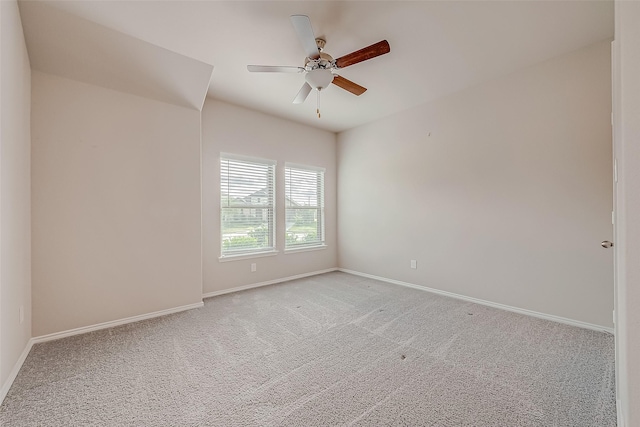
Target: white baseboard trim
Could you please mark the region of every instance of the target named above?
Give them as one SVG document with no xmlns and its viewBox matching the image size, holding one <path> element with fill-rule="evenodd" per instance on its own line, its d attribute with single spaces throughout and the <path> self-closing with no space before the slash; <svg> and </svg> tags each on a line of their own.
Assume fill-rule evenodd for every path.
<svg viewBox="0 0 640 427">
<path fill-rule="evenodd" d="M 19 358 L 16 362 L 8 377 L 0 389 L 0 405 L 3 402 L 20 370 L 30 351 L 34 343 L 32 337 L 27 343 L 22 353 Z"/>
<path fill-rule="evenodd" d="M 547 320 L 555 322 L 592 330 L 614 334 L 613 328 L 609 328 L 602 326 L 557 316 L 520 308 L 493 302 L 466 296 L 454 293 L 405 282 L 342 268 L 337 270 L 347 273 L 399 285 L 438 294 L 479 304 L 517 313 Z"/>
<path fill-rule="evenodd" d="M 14 366 L 7 379 L 0 389 L 0 404 L 3 402 L 29 353 L 34 344 L 55 340 L 71 336 L 127 324 L 188 310 L 202 307 L 204 303 L 200 302 L 192 304 L 154 312 L 102 323 L 49 334 L 32 338 L 28 342 L 23 351 L 20 357 Z"/>
<path fill-rule="evenodd" d="M 130 317 L 121 319 L 73 329 L 44 335 L 32 338 L 34 344 L 44 342 L 50 341 L 72 336 L 123 325 L 166 315 L 202 307 L 205 304 L 202 302 L 186 305 Z"/>
<path fill-rule="evenodd" d="M 620 427 L 625 427 L 625 420 L 620 399 L 616 399 L 617 419 L 617 426 Z"/>
<path fill-rule="evenodd" d="M 332 268 L 323 270 L 286 277 L 258 283 L 250 284 L 222 290 L 205 293 L 202 295 L 203 299 L 236 292 L 255 288 L 279 283 L 292 280 L 313 276 L 330 272 L 337 271 L 339 268 Z"/>
</svg>

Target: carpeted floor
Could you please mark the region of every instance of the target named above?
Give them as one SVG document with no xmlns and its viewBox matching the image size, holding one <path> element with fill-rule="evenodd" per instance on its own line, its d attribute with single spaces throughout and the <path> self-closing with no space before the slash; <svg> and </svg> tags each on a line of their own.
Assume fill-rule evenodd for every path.
<svg viewBox="0 0 640 427">
<path fill-rule="evenodd" d="M 319 426 L 342 425 L 369 426 L 381 425 L 430 426 L 616 426 L 613 336 L 567 326 L 355 276 L 336 272 L 205 300 L 204 308 L 34 346 L 0 410 L 0 426 Z"/>
</svg>

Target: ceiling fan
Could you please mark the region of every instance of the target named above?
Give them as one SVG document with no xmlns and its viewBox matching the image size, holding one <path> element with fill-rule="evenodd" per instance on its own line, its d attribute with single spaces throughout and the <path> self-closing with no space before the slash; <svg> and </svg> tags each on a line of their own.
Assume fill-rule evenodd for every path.
<svg viewBox="0 0 640 427">
<path fill-rule="evenodd" d="M 335 71 L 390 52 L 390 47 L 388 41 L 384 40 L 351 53 L 335 59 L 323 51 L 326 41 L 315 37 L 313 31 L 309 17 L 304 15 L 292 15 L 290 18 L 296 33 L 302 44 L 306 55 L 304 66 L 273 66 L 251 65 L 246 66 L 249 72 L 257 72 L 304 73 L 306 81 L 299 91 L 293 101 L 294 105 L 303 103 L 313 88 L 318 91 L 318 100 L 317 113 L 320 118 L 319 101 L 319 94 L 332 83 L 358 96 L 364 93 L 367 89 L 337 74 Z"/>
</svg>

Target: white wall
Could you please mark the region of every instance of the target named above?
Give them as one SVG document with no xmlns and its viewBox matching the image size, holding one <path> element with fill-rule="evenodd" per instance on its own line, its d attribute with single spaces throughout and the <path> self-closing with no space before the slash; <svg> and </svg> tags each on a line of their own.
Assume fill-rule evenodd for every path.
<svg viewBox="0 0 640 427">
<path fill-rule="evenodd" d="M 203 228 L 203 261 L 204 281 L 203 290 L 204 294 L 231 288 L 337 267 L 336 218 L 336 148 L 335 134 L 306 126 L 207 98 L 202 114 Z M 277 161 L 276 190 L 277 205 L 276 214 L 276 246 L 280 252 L 275 256 L 220 262 L 220 183 L 219 160 L 221 152 L 264 158 Z M 284 162 L 325 167 L 325 203 L 326 249 L 295 253 L 284 253 Z M 257 272 L 250 272 L 250 263 L 257 263 Z"/>
<path fill-rule="evenodd" d="M 612 251 L 602 250 L 600 241 L 612 239 L 611 213 L 612 203 L 610 101 L 611 94 L 610 45 L 606 41 L 470 89 L 428 105 L 421 106 L 338 135 L 338 206 L 340 267 L 601 326 L 612 327 L 613 291 Z M 410 259 L 417 259 L 418 269 L 410 270 Z"/>
<path fill-rule="evenodd" d="M 619 371 L 618 397 L 623 414 L 619 414 L 620 426 L 632 427 L 640 425 L 640 333 L 640 261 L 640 190 L 640 25 L 640 2 L 616 1 L 615 48 L 614 78 L 615 150 L 618 166 L 617 201 L 617 234 L 615 244 L 617 259 L 617 296 L 616 343 L 618 353 Z"/>
<path fill-rule="evenodd" d="M 31 283 L 30 190 L 30 66 L 17 5 L 15 1 L 1 1 L 0 5 L 1 25 L 1 75 L 0 92 L 1 96 L 0 119 L 1 128 L 0 145 L 0 348 L 0 389 L 4 385 L 31 336 Z M 20 324 L 19 309 L 24 306 L 24 320 Z"/>
<path fill-rule="evenodd" d="M 36 336 L 196 303 L 201 301 L 200 111 L 164 103 L 33 71 L 32 76 L 32 142 L 33 332 Z"/>
</svg>

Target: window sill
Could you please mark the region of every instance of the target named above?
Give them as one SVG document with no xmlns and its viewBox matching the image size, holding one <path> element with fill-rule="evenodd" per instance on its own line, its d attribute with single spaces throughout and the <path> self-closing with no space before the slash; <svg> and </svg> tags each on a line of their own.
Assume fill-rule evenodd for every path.
<svg viewBox="0 0 640 427">
<path fill-rule="evenodd" d="M 322 250 L 327 248 L 327 245 L 321 245 L 304 247 L 294 248 L 285 249 L 285 254 L 289 254 L 294 253 L 311 251 Z"/>
<path fill-rule="evenodd" d="M 269 251 L 239 254 L 235 255 L 231 255 L 221 256 L 218 258 L 219 262 L 225 262 L 262 257 L 273 256 L 277 255 L 280 252 L 276 250 Z"/>
</svg>

